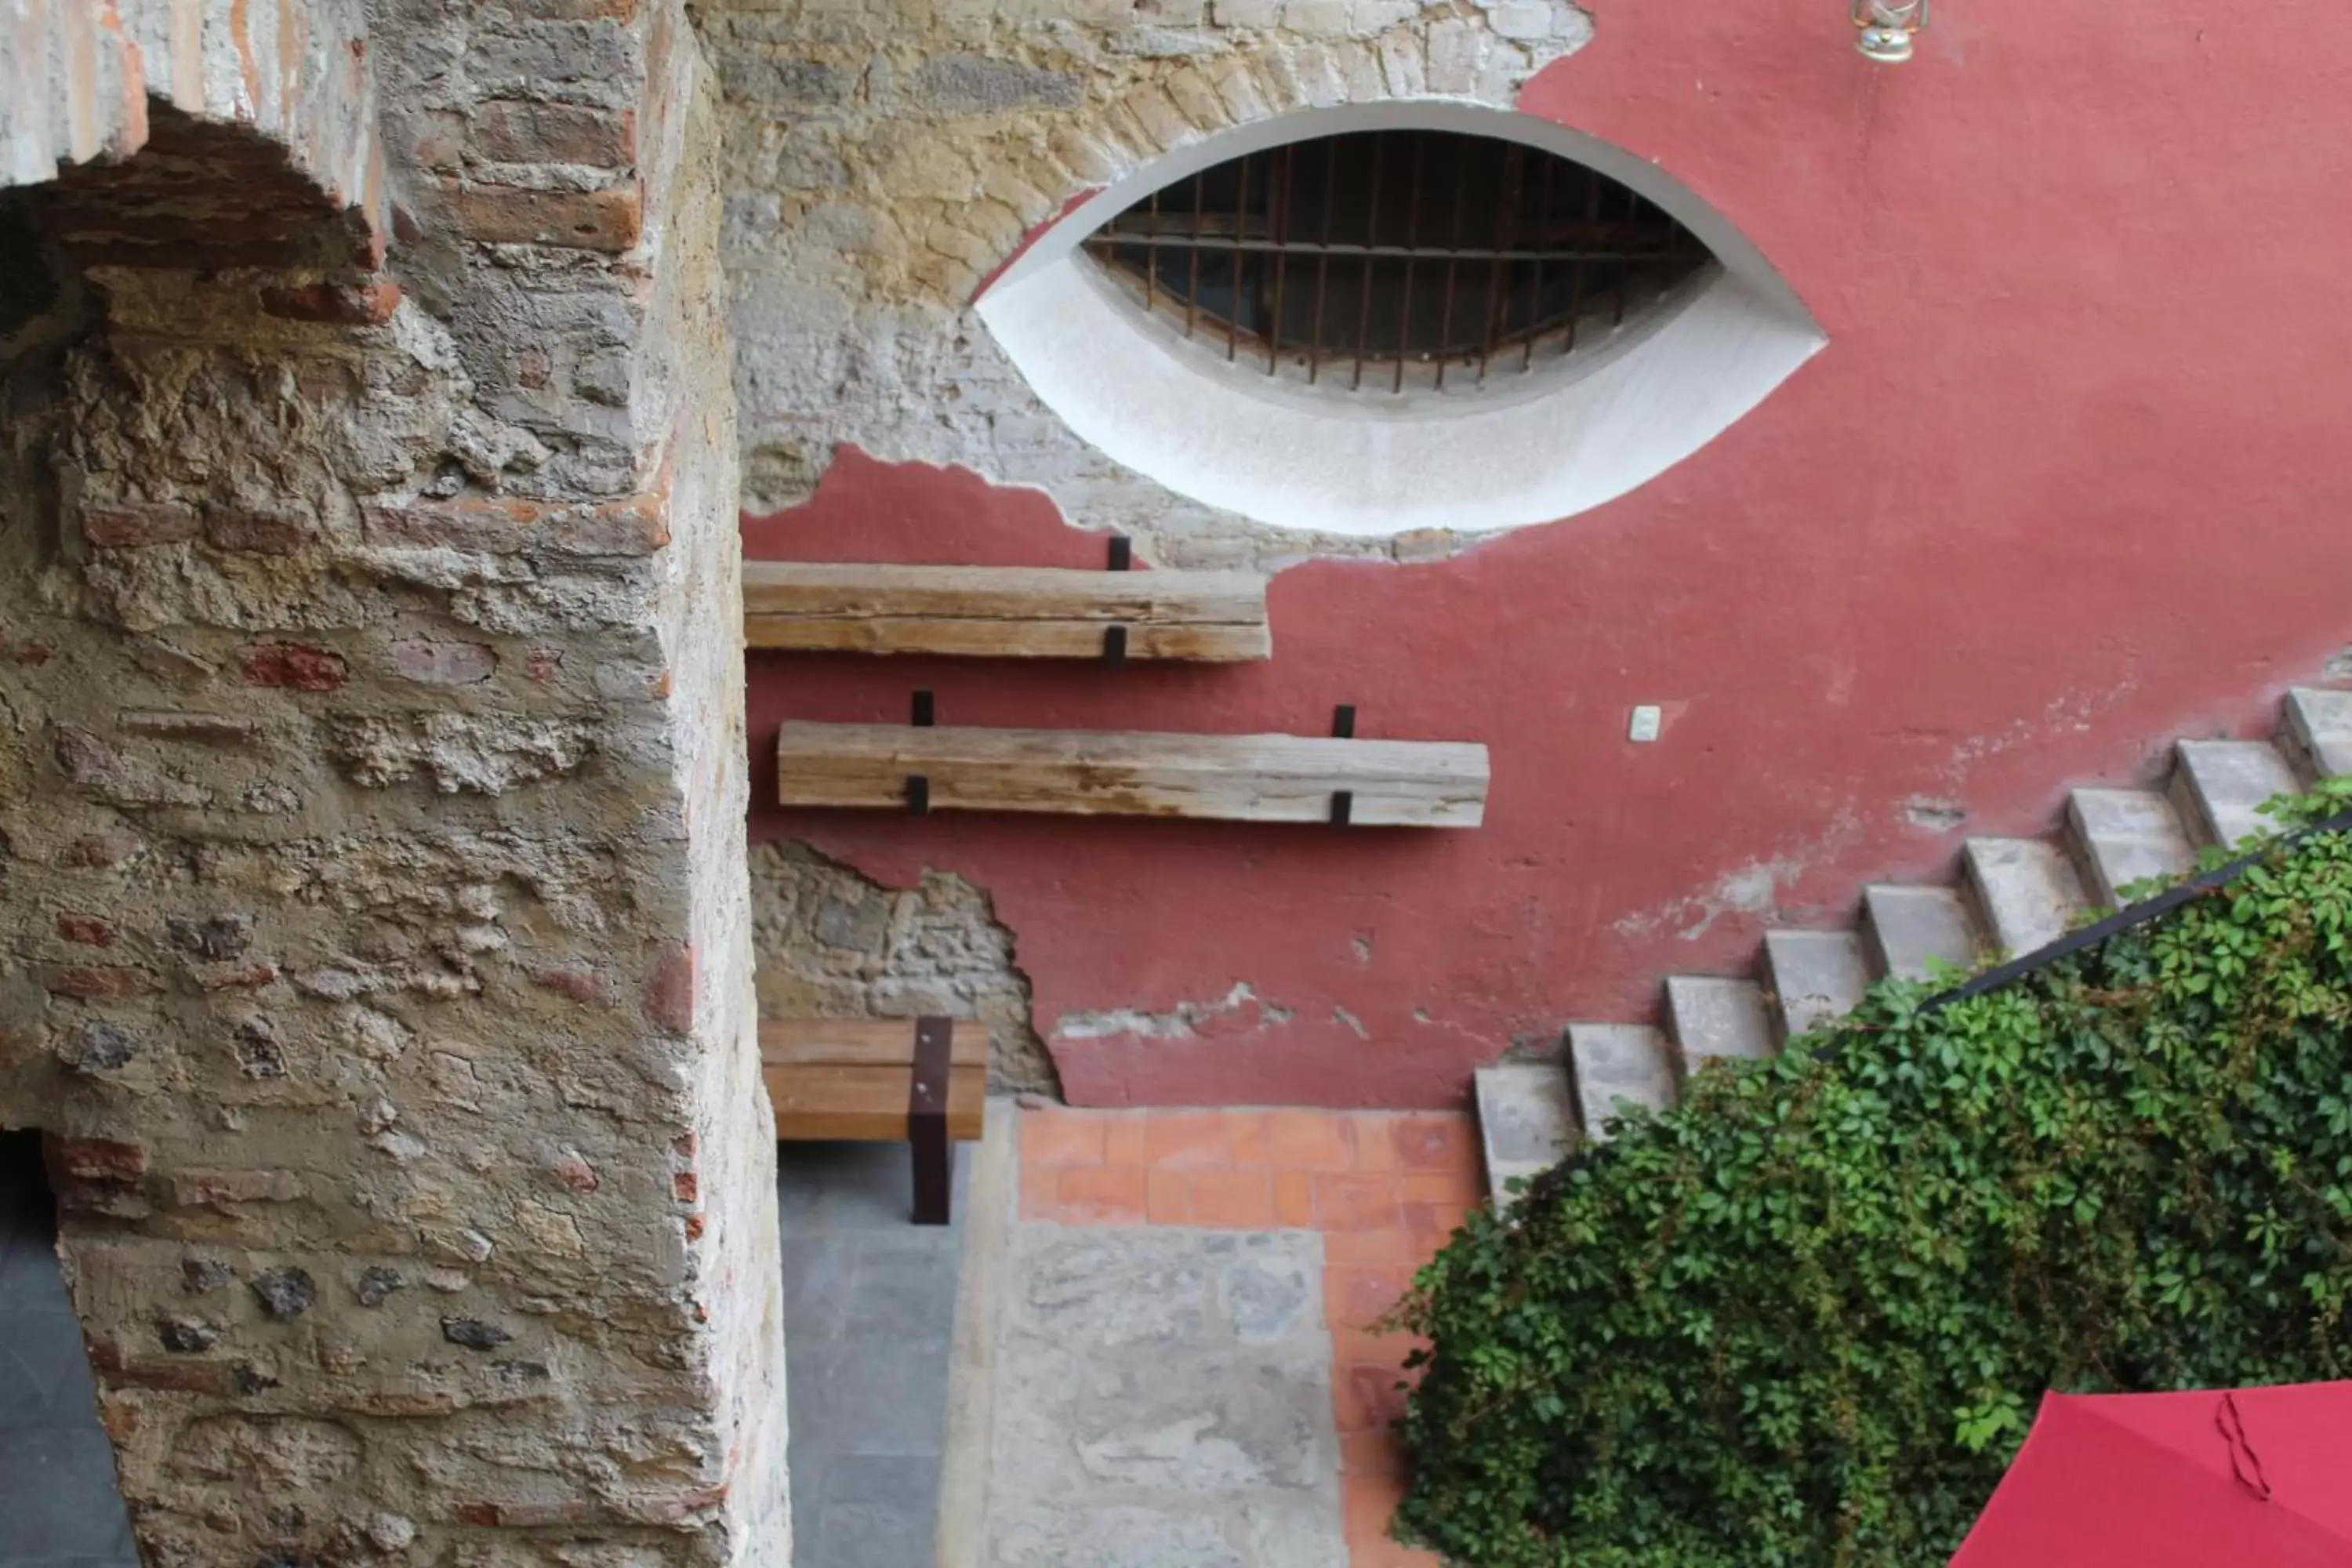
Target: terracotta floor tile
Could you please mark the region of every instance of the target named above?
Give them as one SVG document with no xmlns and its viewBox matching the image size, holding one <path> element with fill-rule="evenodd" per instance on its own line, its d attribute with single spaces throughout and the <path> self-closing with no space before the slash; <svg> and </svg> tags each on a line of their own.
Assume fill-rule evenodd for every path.
<svg viewBox="0 0 2352 1568">
<path fill-rule="evenodd" d="M 1433 1204 L 1408 1200 L 1401 1205 L 1410 1255 L 1416 1264 L 1433 1257 L 1465 1221 L 1472 1206 L 1455 1203 Z"/>
<path fill-rule="evenodd" d="M 1276 1169 L 1318 1172 L 1342 1172 L 1352 1168 L 1352 1152 L 1348 1118 L 1341 1114 L 1309 1110 L 1281 1110 L 1267 1113 L 1271 1158 Z"/>
<path fill-rule="evenodd" d="M 1346 1328 L 1369 1330 L 1394 1306 L 1408 1282 L 1408 1270 L 1398 1263 L 1372 1266 L 1326 1264 L 1324 1291 L 1327 1326 L 1334 1329 Z"/>
<path fill-rule="evenodd" d="M 1181 1172 L 1187 1184 L 1192 1225 L 1231 1229 L 1271 1229 L 1276 1224 L 1272 1174 L 1260 1169 Z"/>
<path fill-rule="evenodd" d="M 1398 1163 L 1395 1148 L 1391 1137 L 1391 1127 L 1396 1118 L 1390 1114 L 1370 1113 L 1352 1117 L 1349 1127 L 1352 1169 L 1367 1172 L 1387 1172 L 1394 1169 Z"/>
<path fill-rule="evenodd" d="M 1150 1224 L 1178 1226 L 1194 1223 L 1192 1216 L 1189 1182 L 1184 1172 L 1148 1168 L 1146 1172 L 1146 1217 Z"/>
<path fill-rule="evenodd" d="M 1378 1174 L 1358 1173 L 1339 1174 L 1318 1173 L 1313 1180 L 1318 1224 L 1327 1230 L 1360 1231 L 1402 1228 L 1402 1218 L 1397 1186 L 1390 1177 Z"/>
<path fill-rule="evenodd" d="M 1392 1364 L 1358 1363 L 1334 1369 L 1333 1394 L 1335 1419 L 1341 1434 L 1386 1431 L 1403 1414 L 1406 1402 L 1400 1370 Z"/>
<path fill-rule="evenodd" d="M 1147 1218 L 1146 1173 L 1138 1165 L 1066 1169 L 1058 1173 L 1056 1217 L 1066 1224 L 1142 1224 Z"/>
<path fill-rule="evenodd" d="M 1406 1456 L 1401 1436 L 1392 1431 L 1348 1433 L 1340 1437 L 1342 1475 L 1358 1473 L 1401 1477 L 1405 1472 Z"/>
<path fill-rule="evenodd" d="M 1475 1165 L 1452 1171 L 1410 1171 L 1403 1173 L 1399 1183 L 1400 1194 L 1406 1202 L 1453 1203 L 1465 1207 L 1484 1199 L 1479 1173 Z"/>
<path fill-rule="evenodd" d="M 1226 1111 L 1225 1116 L 1231 1161 L 1237 1168 L 1264 1168 L 1272 1164 L 1271 1134 L 1268 1114 L 1257 1111 Z"/>
<path fill-rule="evenodd" d="M 1231 1165 L 1227 1123 L 1222 1112 L 1212 1110 L 1194 1112 L 1162 1112 L 1151 1114 L 1145 1123 L 1145 1161 L 1150 1166 L 1164 1168 L 1220 1168 Z"/>
<path fill-rule="evenodd" d="M 1100 1164 L 1104 1159 L 1105 1126 L 1102 1117 L 1082 1111 L 1056 1110 L 1027 1111 L 1021 1121 L 1021 1162 L 1025 1169 Z"/>
<path fill-rule="evenodd" d="M 1478 1158 L 1475 1137 L 1466 1117 L 1450 1114 L 1409 1113 L 1397 1118 L 1389 1130 L 1402 1164 L 1408 1169 L 1457 1171 L 1474 1168 Z"/>
<path fill-rule="evenodd" d="M 1277 1171 L 1273 1174 L 1276 1222 L 1283 1226 L 1313 1227 L 1316 1220 L 1311 1175 L 1304 1171 Z"/>
<path fill-rule="evenodd" d="M 1146 1161 L 1150 1112 L 1120 1112 L 1103 1114 L 1106 1144 L 1104 1159 L 1106 1163 L 1141 1164 Z"/>
<path fill-rule="evenodd" d="M 1411 1230 L 1399 1227 L 1381 1227 L 1360 1231 L 1326 1231 L 1325 1250 L 1327 1264 L 1415 1264 L 1418 1260 Z"/>
</svg>

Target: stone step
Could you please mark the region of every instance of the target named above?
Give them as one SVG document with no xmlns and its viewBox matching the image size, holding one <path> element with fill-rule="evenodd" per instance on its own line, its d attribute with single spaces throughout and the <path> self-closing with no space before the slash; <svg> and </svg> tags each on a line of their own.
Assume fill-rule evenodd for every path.
<svg viewBox="0 0 2352 1568">
<path fill-rule="evenodd" d="M 2063 849 L 2054 844 L 2031 839 L 1970 838 L 1964 848 L 1964 875 L 1976 909 L 1997 950 L 2013 957 L 2032 952 L 2058 938 L 2089 904 L 2078 873 Z"/>
<path fill-rule="evenodd" d="M 1862 937 L 1852 931 L 1771 931 L 1765 937 L 1766 961 L 1770 984 L 1778 1004 L 1778 1021 L 1783 1040 L 1800 1036 L 1852 1010 L 1862 999 L 1872 977 Z"/>
<path fill-rule="evenodd" d="M 1779 1047 L 1764 988 L 1752 979 L 1678 974 L 1665 981 L 1667 1026 L 1685 1074 L 1717 1059 L 1759 1059 L 1775 1055 Z"/>
<path fill-rule="evenodd" d="M 1475 1069 L 1474 1077 L 1482 1143 L 1489 1192 L 1498 1211 L 1507 1210 L 1514 1198 L 1507 1183 L 1517 1178 L 1530 1178 L 1553 1165 L 1578 1142 L 1578 1132 L 1568 1073 L 1557 1063 L 1505 1063 Z"/>
<path fill-rule="evenodd" d="M 2333 777 L 2352 773 L 2352 691 L 2315 689 L 2292 689 L 2284 705 L 2281 732 L 2302 752 L 2317 776 Z"/>
<path fill-rule="evenodd" d="M 1619 1100 L 1662 1111 L 1676 1102 L 1676 1080 L 1665 1038 L 1661 1030 L 1644 1026 L 1572 1023 L 1567 1027 L 1571 1083 L 1581 1133 L 1593 1141 L 1606 1140 L 1605 1121 Z"/>
<path fill-rule="evenodd" d="M 2265 742 L 2182 741 L 2176 747 L 2176 763 L 2170 785 L 2170 799 L 2182 822 L 2203 842 L 2229 847 L 2277 825 L 2257 808 L 2279 795 L 2299 793 L 2303 785 L 2287 757 L 2276 747 Z"/>
<path fill-rule="evenodd" d="M 1864 891 L 1863 929 L 1865 946 L 1876 973 L 1907 981 L 1931 978 L 1931 961 L 1939 961 L 1963 970 L 1976 963 L 1983 944 L 1965 900 L 1955 890 L 1945 888 L 1880 884 L 1868 887 Z"/>
<path fill-rule="evenodd" d="M 2067 828 L 2071 849 L 2090 897 L 2109 908 L 2119 907 L 2118 889 L 2147 878 L 2181 873 L 2193 866 L 2196 853 L 2188 833 L 2166 796 L 2151 789 L 2079 788 L 2069 793 Z"/>
</svg>

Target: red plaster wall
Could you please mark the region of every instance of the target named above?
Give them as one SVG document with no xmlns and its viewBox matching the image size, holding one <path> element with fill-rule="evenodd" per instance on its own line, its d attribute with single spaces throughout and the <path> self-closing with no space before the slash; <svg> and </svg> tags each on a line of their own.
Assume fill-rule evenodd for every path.
<svg viewBox="0 0 2352 1568">
<path fill-rule="evenodd" d="M 1833 0 L 1602 5 L 1594 43 L 1535 82 L 1522 105 L 1654 158 L 1740 226 L 1822 320 L 1831 345 L 1744 421 L 1692 458 L 1615 504 L 1430 565 L 1307 564 L 1273 584 L 1276 660 L 1257 668 L 1099 669 L 754 656 L 750 719 L 761 751 L 782 718 L 894 719 L 918 684 L 937 689 L 944 722 L 1320 733 L 1336 701 L 1360 704 L 1363 734 L 1485 740 L 1495 776 L 1483 831 L 1414 835 L 1168 823 L 754 812 L 755 836 L 795 835 L 894 884 L 950 868 L 992 891 L 1033 983 L 1042 1033 L 1072 1013 L 1240 1001 L 1173 1038 L 1115 1034 L 1055 1042 L 1067 1092 L 1076 1103 L 1457 1104 L 1474 1065 L 1569 1019 L 1646 1016 L 1669 970 L 1745 972 L 1764 915 L 1843 923 L 1865 879 L 1942 876 L 1966 834 L 2042 832 L 2072 784 L 2150 778 L 2173 737 L 2266 731 L 2278 696 L 2352 638 L 2352 8 L 2156 0 L 2133 6 L 1945 0 L 1915 62 L 1891 70 L 1857 59 Z M 1062 527 L 1047 497 L 845 453 L 808 506 L 745 527 L 752 556 L 1095 564 L 1102 542 Z M 1629 707 L 1664 704 L 1663 741 L 1626 742 Z M 1912 801 L 1964 809 L 1959 827 L 1918 826 Z"/>
</svg>

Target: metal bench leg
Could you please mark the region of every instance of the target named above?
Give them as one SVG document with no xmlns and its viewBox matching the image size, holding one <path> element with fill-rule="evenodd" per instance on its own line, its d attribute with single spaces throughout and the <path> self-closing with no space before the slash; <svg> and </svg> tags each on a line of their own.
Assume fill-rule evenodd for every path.
<svg viewBox="0 0 2352 1568">
<path fill-rule="evenodd" d="M 928 1016 L 917 1019 L 914 1061 L 909 1091 L 908 1132 L 912 1152 L 914 1186 L 914 1224 L 929 1226 L 948 1226 L 951 1219 L 952 1146 L 949 1135 L 948 1117 L 952 1024 L 947 1017 Z"/>
</svg>

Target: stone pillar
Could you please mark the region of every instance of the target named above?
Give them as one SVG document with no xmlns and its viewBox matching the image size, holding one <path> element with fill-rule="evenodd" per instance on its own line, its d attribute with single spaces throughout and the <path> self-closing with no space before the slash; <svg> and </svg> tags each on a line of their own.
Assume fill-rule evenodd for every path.
<svg viewBox="0 0 2352 1568">
<path fill-rule="evenodd" d="M 751 1007 L 731 401 L 719 305 L 709 84 L 677 5 L 546 0 L 545 12 L 387 3 L 366 38 L 357 4 L 126 5 L 115 98 L 59 85 L 44 155 L 110 156 L 0 199 L 0 1122 L 47 1130 L 66 1261 L 142 1552 L 151 1565 L 367 1562 L 598 1568 L 790 1562 L 772 1145 Z M 118 131 L 91 137 L 81 106 L 121 100 Z M 0 145 L 0 172 L 39 163 Z"/>
</svg>

